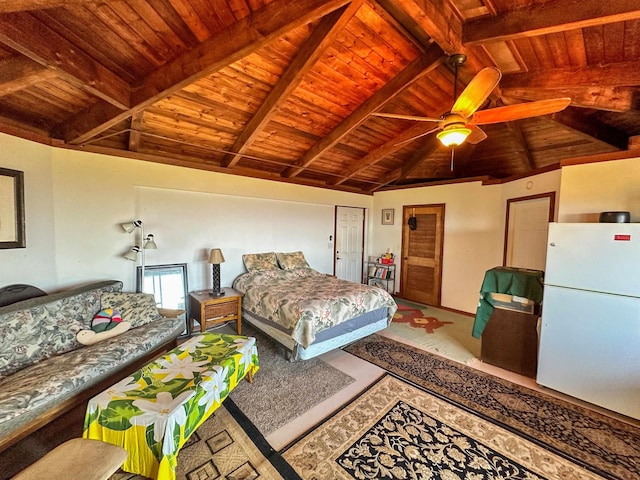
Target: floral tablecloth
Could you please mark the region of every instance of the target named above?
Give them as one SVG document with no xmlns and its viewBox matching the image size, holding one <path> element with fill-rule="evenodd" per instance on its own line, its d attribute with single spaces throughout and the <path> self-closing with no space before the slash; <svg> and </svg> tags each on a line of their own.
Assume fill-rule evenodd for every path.
<svg viewBox="0 0 640 480">
<path fill-rule="evenodd" d="M 83 437 L 100 440 L 124 447 L 129 454 L 122 470 L 158 480 L 174 480 L 178 453 L 194 431 L 217 409 L 232 390 L 245 375 L 252 375 L 259 370 L 259 364 L 255 339 L 251 337 L 206 333 L 190 339 L 160 358 L 91 399 L 86 412 Z"/>
</svg>

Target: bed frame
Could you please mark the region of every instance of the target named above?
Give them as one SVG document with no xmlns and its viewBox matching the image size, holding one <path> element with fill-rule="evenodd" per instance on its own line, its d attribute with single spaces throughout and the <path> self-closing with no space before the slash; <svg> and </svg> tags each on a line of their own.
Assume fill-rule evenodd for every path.
<svg viewBox="0 0 640 480">
<path fill-rule="evenodd" d="M 243 321 L 247 322 L 274 340 L 285 348 L 287 357 L 290 361 L 305 360 L 315 357 L 335 349 L 343 347 L 369 335 L 385 329 L 389 325 L 388 308 L 383 307 L 359 316 L 318 333 L 314 342 L 306 348 L 301 346 L 286 333 L 273 326 L 269 321 L 262 318 L 243 308 Z"/>
</svg>

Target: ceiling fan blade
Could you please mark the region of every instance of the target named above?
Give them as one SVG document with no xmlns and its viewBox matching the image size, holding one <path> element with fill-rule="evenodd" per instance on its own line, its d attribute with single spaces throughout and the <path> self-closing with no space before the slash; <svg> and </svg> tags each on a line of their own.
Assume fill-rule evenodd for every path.
<svg viewBox="0 0 640 480">
<path fill-rule="evenodd" d="M 477 125 L 489 124 L 517 120 L 537 116 L 545 115 L 557 112 L 566 108 L 571 102 L 571 98 L 557 98 L 552 99 L 529 102 L 500 107 L 479 111 L 473 114 L 470 123 Z"/>
<path fill-rule="evenodd" d="M 432 122 L 438 122 L 442 121 L 442 118 L 435 118 L 419 116 L 408 115 L 387 113 L 373 113 L 370 115 L 381 117 L 409 120 L 415 121 Z"/>
<path fill-rule="evenodd" d="M 476 144 L 486 139 L 487 137 L 486 133 L 476 125 L 467 125 L 472 131 L 466 139 L 466 143 L 467 142 L 471 144 Z"/>
<path fill-rule="evenodd" d="M 498 84 L 501 78 L 501 72 L 497 68 L 492 67 L 485 68 L 478 72 L 465 88 L 453 105 L 451 111 L 459 114 L 466 118 L 470 117 L 476 110 L 482 106 L 488 97 Z"/>
<path fill-rule="evenodd" d="M 430 134 L 440 129 L 440 126 L 437 127 L 428 131 L 412 137 L 408 139 L 399 142 L 394 145 L 396 146 L 411 142 L 417 139 Z"/>
</svg>

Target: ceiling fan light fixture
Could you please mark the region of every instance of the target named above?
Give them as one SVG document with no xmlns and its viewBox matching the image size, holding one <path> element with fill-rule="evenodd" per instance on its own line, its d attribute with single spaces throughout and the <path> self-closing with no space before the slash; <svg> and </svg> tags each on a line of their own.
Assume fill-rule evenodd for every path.
<svg viewBox="0 0 640 480">
<path fill-rule="evenodd" d="M 447 125 L 443 130 L 436 135 L 442 144 L 447 147 L 454 147 L 458 146 L 464 142 L 471 132 L 469 128 L 465 127 L 464 124 L 456 124 Z"/>
</svg>

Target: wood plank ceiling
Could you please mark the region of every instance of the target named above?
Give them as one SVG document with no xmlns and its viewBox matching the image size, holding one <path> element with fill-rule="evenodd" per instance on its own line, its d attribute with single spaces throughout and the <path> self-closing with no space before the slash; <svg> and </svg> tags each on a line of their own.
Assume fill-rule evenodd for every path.
<svg viewBox="0 0 640 480">
<path fill-rule="evenodd" d="M 626 150 L 630 137 L 640 134 L 639 94 L 640 78 L 640 1 L 616 0 L 295 0 L 3 0 L 0 4 L 0 128 L 2 132 L 54 145 L 200 169 L 368 194 L 401 185 L 485 177 L 499 179 L 551 169 L 565 158 Z M 458 71 L 458 94 L 482 67 L 497 66 L 504 76 L 482 108 L 567 96 L 572 105 L 556 114 L 482 126 L 488 138 L 476 145 L 466 143 L 456 148 L 454 156 L 429 132 L 436 124 L 372 116 L 381 112 L 439 117 L 453 106 L 455 74 L 447 58 L 454 53 L 464 53 L 468 60 Z"/>
</svg>

